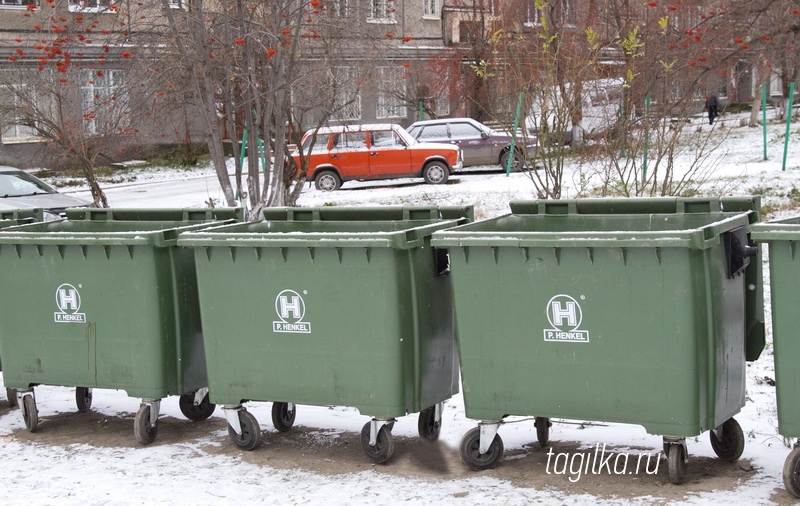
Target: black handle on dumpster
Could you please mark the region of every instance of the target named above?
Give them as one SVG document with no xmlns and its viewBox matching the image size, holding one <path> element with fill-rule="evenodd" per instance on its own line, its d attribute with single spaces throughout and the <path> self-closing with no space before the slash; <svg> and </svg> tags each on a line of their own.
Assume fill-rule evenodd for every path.
<svg viewBox="0 0 800 506">
<path fill-rule="evenodd" d="M 724 242 L 728 272 L 728 279 L 732 278 L 742 273 L 750 263 L 750 258 L 758 255 L 758 248 L 750 245 L 748 242 L 747 227 L 738 227 L 738 228 L 725 232 L 722 237 Z"/>
<path fill-rule="evenodd" d="M 434 273 L 435 277 L 440 277 L 449 274 L 450 270 L 450 259 L 449 254 L 447 249 L 432 247 L 433 252 L 434 262 Z"/>
</svg>

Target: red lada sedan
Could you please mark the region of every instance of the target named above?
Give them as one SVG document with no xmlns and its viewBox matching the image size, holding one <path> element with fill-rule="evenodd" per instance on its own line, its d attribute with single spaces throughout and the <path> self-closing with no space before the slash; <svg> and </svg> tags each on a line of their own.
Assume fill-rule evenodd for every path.
<svg viewBox="0 0 800 506">
<path fill-rule="evenodd" d="M 309 131 L 303 136 L 302 151 L 309 159 L 307 176 L 309 181 L 314 180 L 317 189 L 325 191 L 337 190 L 343 182 L 351 180 L 367 180 L 409 177 L 423 177 L 426 182 L 432 184 L 444 184 L 453 171 L 461 168 L 462 164 L 460 148 L 449 144 L 422 143 L 415 140 L 401 126 L 394 124 L 364 124 L 320 128 L 316 133 Z M 292 155 L 296 164 L 300 167 L 300 157 L 297 151 Z"/>
</svg>

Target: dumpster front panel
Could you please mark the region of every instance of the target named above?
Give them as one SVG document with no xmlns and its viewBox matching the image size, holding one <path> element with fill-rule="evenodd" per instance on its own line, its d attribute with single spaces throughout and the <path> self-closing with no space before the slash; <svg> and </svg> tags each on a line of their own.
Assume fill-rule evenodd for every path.
<svg viewBox="0 0 800 506">
<path fill-rule="evenodd" d="M 404 340 L 400 330 L 409 315 L 402 315 L 403 287 L 399 286 L 397 253 L 389 249 L 269 248 L 212 248 L 197 248 L 197 263 L 211 400 L 219 404 L 238 404 L 242 399 L 281 401 L 315 405 L 342 405 L 404 412 L 405 359 L 413 339 Z"/>
<path fill-rule="evenodd" d="M 1 304 L 12 314 L 20 315 L 3 323 L 0 338 L 6 358 L 5 384 L 13 388 L 25 388 L 33 384 L 41 384 L 123 389 L 131 395 L 159 398 L 176 389 L 174 332 L 168 330 L 171 292 L 160 280 L 169 277 L 162 262 L 157 261 L 153 248 L 114 246 L 102 247 L 15 245 L 1 244 L 0 260 L 6 268 L 3 276 L 4 287 Z"/>
<path fill-rule="evenodd" d="M 463 389 L 467 417 L 495 421 L 509 414 L 642 424 L 651 434 L 693 436 L 718 425 L 740 410 L 744 403 L 744 276 L 727 277 L 725 251 L 720 243 L 705 249 L 682 247 L 591 247 L 591 217 L 582 217 L 576 226 L 586 234 L 583 247 L 491 246 L 505 238 L 491 237 L 495 229 L 523 234 L 527 244 L 535 244 L 535 234 L 524 235 L 524 231 L 560 227 L 571 231 L 568 215 L 559 225 L 514 217 L 515 223 L 485 223 L 443 231 L 444 236 L 463 230 L 473 245 L 457 246 L 452 238 L 445 242 L 450 248 Z M 655 222 L 653 216 L 644 218 L 647 224 Z M 625 219 L 636 226 L 634 217 Z"/>
<path fill-rule="evenodd" d="M 435 277 L 435 256 L 428 237 L 419 238 L 414 229 L 431 223 L 361 222 L 309 222 L 297 225 L 268 222 L 228 228 L 230 238 L 220 241 L 220 230 L 188 235 L 180 241 L 195 250 L 211 401 L 220 404 L 237 404 L 242 400 L 279 401 L 302 404 L 352 406 L 371 416 L 392 417 L 422 410 L 446 399 L 458 391 L 458 381 L 450 284 L 447 275 Z M 413 242 L 415 246 L 399 247 L 398 235 Z"/>
</svg>

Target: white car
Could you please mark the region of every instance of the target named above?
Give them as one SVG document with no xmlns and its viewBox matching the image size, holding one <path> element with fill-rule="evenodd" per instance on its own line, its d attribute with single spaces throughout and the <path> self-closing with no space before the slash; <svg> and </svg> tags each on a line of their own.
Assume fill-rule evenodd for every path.
<svg viewBox="0 0 800 506">
<path fill-rule="evenodd" d="M 24 171 L 10 166 L 0 166 L 0 211 L 10 210 L 42 208 L 46 219 L 51 219 L 59 217 L 64 217 L 66 208 L 77 207 L 91 207 L 93 203 L 75 197 L 58 193 L 55 189 L 43 181 Z"/>
</svg>

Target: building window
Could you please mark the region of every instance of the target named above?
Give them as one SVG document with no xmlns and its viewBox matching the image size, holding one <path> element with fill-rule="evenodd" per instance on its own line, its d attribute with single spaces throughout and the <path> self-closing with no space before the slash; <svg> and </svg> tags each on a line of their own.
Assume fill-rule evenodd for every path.
<svg viewBox="0 0 800 506">
<path fill-rule="evenodd" d="M 100 135 L 110 135 L 125 132 L 129 126 L 128 105 L 128 98 L 123 84 L 123 72 L 119 70 L 106 70 L 102 72 L 88 71 L 83 72 L 84 83 L 81 88 L 84 116 L 83 116 L 86 133 Z"/>
<path fill-rule="evenodd" d="M 0 0 L 0 7 L 26 7 L 29 5 L 38 5 L 38 0 Z"/>
<path fill-rule="evenodd" d="M 169 7 L 173 9 L 184 9 L 185 5 L 185 4 L 184 0 L 169 0 Z"/>
<path fill-rule="evenodd" d="M 404 67 L 378 67 L 377 77 L 380 88 L 377 99 L 376 114 L 376 119 L 399 118 L 406 118 L 405 95 Z"/>
<path fill-rule="evenodd" d="M 395 0 L 369 0 L 369 11 L 367 20 L 371 22 L 391 23 L 395 23 Z"/>
<path fill-rule="evenodd" d="M 30 115 L 25 113 L 22 109 L 27 100 L 32 100 L 36 102 L 36 95 L 21 97 L 15 88 L 8 85 L 0 86 L 0 137 L 3 142 L 11 142 L 29 140 L 38 136 L 36 129 L 30 125 Z"/>
<path fill-rule="evenodd" d="M 423 6 L 424 4 L 423 13 L 423 17 L 428 17 L 439 18 L 440 14 L 440 9 L 439 0 L 423 0 Z"/>
<path fill-rule="evenodd" d="M 69 0 L 69 10 L 72 11 L 109 12 L 116 12 L 116 5 L 115 7 L 116 0 Z"/>
<path fill-rule="evenodd" d="M 541 25 L 541 18 L 542 12 L 536 5 L 535 1 L 531 1 L 526 3 L 526 15 L 525 24 L 529 26 L 537 25 Z"/>
<path fill-rule="evenodd" d="M 361 100 L 360 91 L 358 87 L 359 82 L 357 69 L 352 67 L 338 67 L 334 69 L 330 85 L 333 92 L 333 106 L 332 117 L 337 120 L 342 121 L 357 120 L 361 118 Z"/>
<path fill-rule="evenodd" d="M 336 17 L 343 18 L 348 17 L 349 11 L 349 0 L 330 0 L 327 6 L 328 15 L 332 17 Z"/>
</svg>

